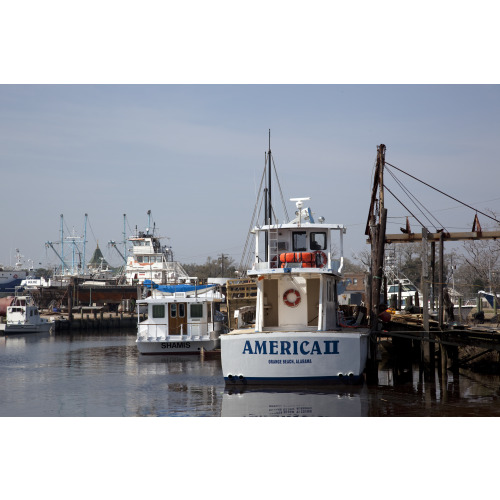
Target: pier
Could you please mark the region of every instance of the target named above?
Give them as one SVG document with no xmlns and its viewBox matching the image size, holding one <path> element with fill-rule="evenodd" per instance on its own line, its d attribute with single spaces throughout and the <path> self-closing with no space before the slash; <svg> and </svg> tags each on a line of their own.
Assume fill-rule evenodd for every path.
<svg viewBox="0 0 500 500">
<path fill-rule="evenodd" d="M 385 145 L 381 144 L 377 149 L 377 162 L 373 180 L 371 201 L 366 228 L 367 243 L 371 245 L 371 271 L 368 276 L 366 292 L 370 326 L 372 330 L 369 361 L 367 369 L 368 374 L 376 373 L 380 347 L 385 344 L 391 352 L 391 356 L 397 364 L 417 359 L 427 374 L 432 374 L 437 360 L 442 374 L 448 369 L 456 370 L 472 363 L 478 363 L 481 358 L 487 359 L 484 365 L 488 371 L 500 373 L 500 326 L 497 313 L 497 301 L 493 299 L 493 307 L 487 320 L 482 305 L 482 299 L 478 295 L 477 304 L 465 320 L 459 305 L 458 322 L 454 317 L 453 307 L 446 288 L 444 269 L 444 242 L 449 241 L 494 240 L 500 238 L 500 231 L 483 231 L 479 222 L 477 212 L 490 217 L 477 210 L 470 232 L 450 233 L 443 229 L 430 233 L 424 225 L 418 233 L 413 233 L 407 220 L 406 228 L 401 228 L 401 234 L 386 234 L 387 210 L 384 205 L 384 189 Z M 422 267 L 421 271 L 422 297 L 415 296 L 417 302 L 401 312 L 401 287 L 399 287 L 399 297 L 393 294 L 388 301 L 387 278 L 384 272 L 384 254 L 386 245 L 411 243 L 418 242 L 422 245 Z M 423 306 L 419 308 L 419 298 Z"/>
</svg>

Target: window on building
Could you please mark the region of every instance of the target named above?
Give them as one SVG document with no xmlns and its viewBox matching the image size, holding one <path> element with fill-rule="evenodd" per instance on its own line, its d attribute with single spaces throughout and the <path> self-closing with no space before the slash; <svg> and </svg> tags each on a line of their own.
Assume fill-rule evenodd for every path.
<svg viewBox="0 0 500 500">
<path fill-rule="evenodd" d="M 327 244 L 326 233 L 324 232 L 312 232 L 310 235 L 310 249 L 313 250 L 324 250 L 327 248 Z"/>
<path fill-rule="evenodd" d="M 164 318 L 165 316 L 165 306 L 163 305 L 153 305 L 152 308 L 152 314 L 153 318 Z"/>
<path fill-rule="evenodd" d="M 307 249 L 307 238 L 305 230 L 304 232 L 293 232 L 292 234 L 293 246 L 293 251 L 306 251 Z"/>
</svg>

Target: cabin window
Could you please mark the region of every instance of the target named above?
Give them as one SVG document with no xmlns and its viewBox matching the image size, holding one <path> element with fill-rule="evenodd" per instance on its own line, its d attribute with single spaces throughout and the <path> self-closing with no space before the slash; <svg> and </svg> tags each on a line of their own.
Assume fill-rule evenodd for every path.
<svg viewBox="0 0 500 500">
<path fill-rule="evenodd" d="M 137 258 L 137 262 L 140 263 L 144 262 L 143 261 L 143 257 L 142 256 L 138 256 Z"/>
<path fill-rule="evenodd" d="M 324 232 L 312 232 L 310 235 L 310 249 L 313 250 L 325 250 L 326 248 L 326 233 Z"/>
<path fill-rule="evenodd" d="M 175 318 L 177 317 L 177 303 L 176 305 L 175 303 L 170 305 L 170 317 Z"/>
<path fill-rule="evenodd" d="M 305 230 L 304 232 L 294 232 L 292 233 L 293 245 L 293 251 L 306 251 L 307 249 L 307 238 Z"/>
<path fill-rule="evenodd" d="M 178 305 L 178 313 L 179 317 L 185 317 L 185 304 L 182 303 Z"/>
<path fill-rule="evenodd" d="M 143 262 L 145 263 L 149 263 L 149 258 L 148 256 L 144 256 L 143 258 Z"/>
<path fill-rule="evenodd" d="M 152 314 L 153 318 L 164 318 L 165 316 L 165 306 L 163 305 L 153 305 L 152 308 Z"/>
<path fill-rule="evenodd" d="M 203 304 L 191 304 L 190 309 L 190 314 L 191 318 L 202 318 L 203 316 Z"/>
</svg>

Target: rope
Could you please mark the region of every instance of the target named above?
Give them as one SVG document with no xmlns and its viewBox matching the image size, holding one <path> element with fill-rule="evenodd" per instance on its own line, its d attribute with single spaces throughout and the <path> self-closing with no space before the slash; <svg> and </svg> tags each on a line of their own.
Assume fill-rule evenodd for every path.
<svg viewBox="0 0 500 500">
<path fill-rule="evenodd" d="M 422 223 L 420 221 L 400 200 L 397 197 L 388 187 L 384 185 L 384 186 L 395 199 L 411 214 L 423 228 L 424 227 L 426 226 Z"/>
<path fill-rule="evenodd" d="M 455 198 L 434 187 L 419 179 L 406 172 L 399 168 L 387 162 L 384 163 L 396 169 L 423 184 L 446 196 L 480 214 L 491 219 L 500 224 L 500 221 L 493 217 Z"/>
<path fill-rule="evenodd" d="M 437 219 L 437 218 L 433 216 L 431 212 L 411 193 L 409 191 L 402 183 L 394 174 L 394 173 L 389 170 L 387 170 L 389 173 L 398 184 L 401 188 L 408 196 L 412 201 L 417 208 L 427 220 L 431 226 L 435 226 L 434 227 L 437 232 L 437 227 L 433 224 L 423 211 L 418 207 L 417 203 L 438 223 L 439 227 L 446 229 Z"/>
</svg>

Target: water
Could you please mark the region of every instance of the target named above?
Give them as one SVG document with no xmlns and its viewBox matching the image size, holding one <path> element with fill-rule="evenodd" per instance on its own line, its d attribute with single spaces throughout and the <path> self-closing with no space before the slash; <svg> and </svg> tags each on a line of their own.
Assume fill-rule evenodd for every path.
<svg viewBox="0 0 500 500">
<path fill-rule="evenodd" d="M 135 346 L 135 332 L 25 335 L 0 337 L 0 417 L 32 416 L 39 417 L 67 416 L 71 417 L 166 416 L 212 417 L 227 416 L 469 416 L 500 416 L 500 377 L 480 375 L 465 371 L 454 377 L 449 371 L 444 377 L 436 371 L 434 378 L 424 377 L 416 365 L 401 369 L 381 362 L 377 385 L 346 385 L 307 387 L 250 387 L 242 389 L 226 386 L 222 377 L 220 358 L 204 359 L 197 356 L 140 356 Z"/>
</svg>

